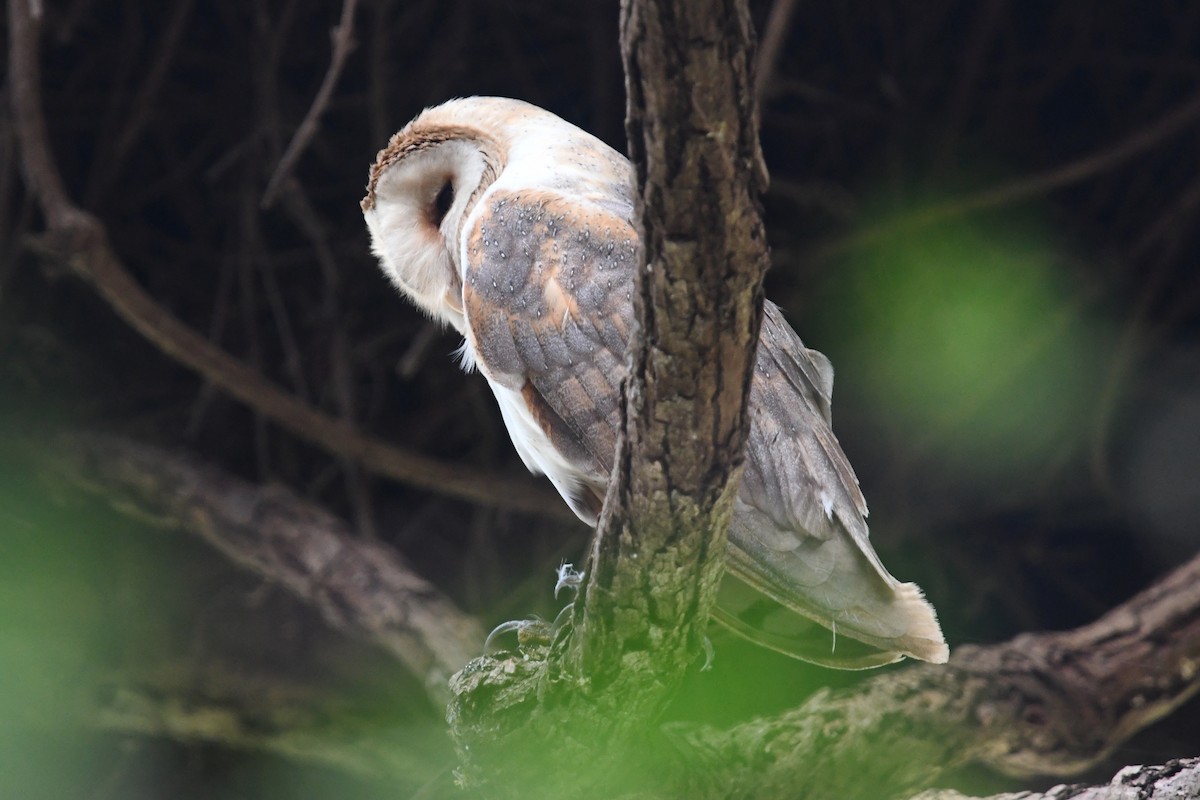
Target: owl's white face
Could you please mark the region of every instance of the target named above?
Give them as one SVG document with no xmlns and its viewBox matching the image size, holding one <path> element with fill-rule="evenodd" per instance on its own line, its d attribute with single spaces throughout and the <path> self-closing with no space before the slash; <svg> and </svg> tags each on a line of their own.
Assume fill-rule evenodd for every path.
<svg viewBox="0 0 1200 800">
<path fill-rule="evenodd" d="M 572 199 L 571 209 L 598 209 L 621 216 L 631 212 L 632 173 L 626 160 L 602 142 L 552 114 L 523 102 L 501 98 L 463 98 L 426 110 L 391 138 L 372 168 L 362 208 L 371 234 L 373 250 L 391 281 L 423 311 L 467 334 L 462 304 L 463 279 L 470 270 L 467 253 L 470 219 L 492 186 L 555 192 Z"/>
<path fill-rule="evenodd" d="M 374 186 L 373 203 L 363 211 L 371 235 L 373 249 L 389 279 L 420 308 L 438 321 L 451 323 L 460 333 L 464 330 L 461 294 L 462 278 L 461 255 L 457 246 L 461 224 L 484 179 L 488 164 L 479 142 L 472 138 L 452 138 L 439 141 L 423 140 L 407 152 L 398 152 L 396 161 L 380 174 Z"/>
</svg>

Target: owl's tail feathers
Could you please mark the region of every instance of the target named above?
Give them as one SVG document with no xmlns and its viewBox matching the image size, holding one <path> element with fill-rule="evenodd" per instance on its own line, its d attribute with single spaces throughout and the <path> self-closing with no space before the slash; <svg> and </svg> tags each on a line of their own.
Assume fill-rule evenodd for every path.
<svg viewBox="0 0 1200 800">
<path fill-rule="evenodd" d="M 732 523 L 727 563 L 729 579 L 722 583 L 716 619 L 748 639 L 796 658 L 828 666 L 855 669 L 888 663 L 907 657 L 943 664 L 950 654 L 933 608 L 916 584 L 896 581 L 881 564 L 869 544 L 844 533 L 821 540 L 814 537 L 784 536 L 769 527 L 770 521 L 755 509 L 745 509 Z"/>
<path fill-rule="evenodd" d="M 895 589 L 895 597 L 893 604 L 896 614 L 908 619 L 908 630 L 904 635 L 893 640 L 893 645 L 905 655 L 921 660 L 936 663 L 947 663 L 949 656 L 949 649 L 936 617 L 936 613 L 932 605 L 925 599 L 921 590 L 915 583 L 898 583 Z"/>
<path fill-rule="evenodd" d="M 896 584 L 894 598 L 886 604 L 885 616 L 890 625 L 907 626 L 903 633 L 894 636 L 882 635 L 877 626 L 857 624 L 862 617 L 840 615 L 842 621 L 813 612 L 811 608 L 791 602 L 783 604 L 769 598 L 771 593 L 729 574 L 723 584 L 712 618 L 734 633 L 755 643 L 794 658 L 830 668 L 852 670 L 872 668 L 896 662 L 906 657 L 937 663 L 946 663 L 949 651 L 932 608 L 914 583 Z M 877 606 L 872 616 L 881 614 Z"/>
</svg>

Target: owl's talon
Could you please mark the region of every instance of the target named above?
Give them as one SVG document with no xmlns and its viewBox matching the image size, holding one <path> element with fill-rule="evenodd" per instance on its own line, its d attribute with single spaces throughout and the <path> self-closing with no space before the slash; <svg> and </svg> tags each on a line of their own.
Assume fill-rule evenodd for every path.
<svg viewBox="0 0 1200 800">
<path fill-rule="evenodd" d="M 484 645 L 484 655 L 491 655 L 496 638 L 510 632 L 517 632 L 518 647 L 537 641 L 549 641 L 552 637 L 552 629 L 540 618 L 534 617 L 528 619 L 506 621 L 496 626 L 486 637 Z"/>
<path fill-rule="evenodd" d="M 569 613 L 573 610 L 574 603 L 572 602 L 563 607 L 556 616 L 551 625 L 551 638 L 556 637 L 568 617 Z"/>
<path fill-rule="evenodd" d="M 561 590 L 565 588 L 577 591 L 583 580 L 584 574 L 574 568 L 573 564 L 568 562 L 562 562 L 557 570 L 557 580 L 554 589 L 554 597 L 557 599 Z"/>
<path fill-rule="evenodd" d="M 484 655 L 490 655 L 493 651 L 493 643 L 496 638 L 512 631 L 518 631 L 528 623 L 524 620 L 510 620 L 497 625 L 487 636 L 484 643 Z"/>
</svg>

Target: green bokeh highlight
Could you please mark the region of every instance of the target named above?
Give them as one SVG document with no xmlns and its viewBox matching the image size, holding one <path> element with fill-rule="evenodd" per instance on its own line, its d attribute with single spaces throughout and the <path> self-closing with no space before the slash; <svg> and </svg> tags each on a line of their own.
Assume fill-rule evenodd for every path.
<svg viewBox="0 0 1200 800">
<path fill-rule="evenodd" d="M 846 269 L 830 275 L 829 298 L 820 311 L 832 342 L 837 342 L 835 364 L 870 405 L 877 420 L 917 455 L 935 454 L 947 470 L 968 479 L 1018 478 L 1027 469 L 1076 445 L 1087 432 L 1110 335 L 1090 317 L 1089 296 L 1062 271 L 1062 257 L 1035 225 L 952 221 L 889 234 L 847 259 Z"/>
</svg>

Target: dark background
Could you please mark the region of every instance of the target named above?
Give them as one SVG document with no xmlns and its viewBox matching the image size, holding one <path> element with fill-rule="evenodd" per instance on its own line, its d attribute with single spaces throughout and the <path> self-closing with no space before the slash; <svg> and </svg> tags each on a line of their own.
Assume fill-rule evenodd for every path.
<svg viewBox="0 0 1200 800">
<path fill-rule="evenodd" d="M 826 352 L 836 366 L 835 427 L 871 502 L 874 543 L 894 575 L 918 582 L 938 609 L 951 646 L 1085 624 L 1194 553 L 1200 540 L 1200 143 L 1195 120 L 1166 136 L 1155 124 L 1200 93 L 1200 3 L 942 2 L 798 4 L 762 101 L 762 142 L 773 185 L 764 202 L 774 261 L 767 289 L 809 345 Z M 362 0 L 355 23 L 356 46 L 282 202 L 261 210 L 262 191 L 324 76 L 341 4 L 298 1 L 45 2 L 43 98 L 54 151 L 74 199 L 101 217 L 124 264 L 179 318 L 289 390 L 393 444 L 506 473 L 522 471 L 482 377 L 462 375 L 448 355 L 458 345 L 396 296 L 374 265 L 358 204 L 375 151 L 418 110 L 457 95 L 515 96 L 547 108 L 624 150 L 624 98 L 615 3 Z M 179 743 L 73 723 L 63 686 L 105 675 L 117 687 L 131 675 L 202 704 L 228 685 L 258 681 L 327 716 L 429 751 L 432 773 L 453 763 L 440 719 L 399 667 L 371 648 L 330 635 L 309 611 L 195 543 L 149 531 L 107 509 L 50 493 L 0 446 L 0 658 L 10 660 L 0 700 L 12 706 L 0 731 L 0 776 L 29 797 L 382 797 L 408 794 L 429 776 L 402 787 L 209 744 Z M 191 452 L 256 483 L 283 482 L 403 551 L 416 568 L 488 625 L 533 613 L 554 616 L 553 569 L 562 559 L 580 561 L 589 531 L 559 521 L 475 506 L 352 471 L 206 385 L 126 327 L 88 287 L 36 255 L 41 219 L 21 180 L 8 110 L 0 118 L 0 431 L 65 425 L 111 431 Z M 714 629 L 715 670 L 692 676 L 670 716 L 721 724 L 793 706 L 816 688 L 859 680 L 761 652 Z M 1128 745 L 1093 775 L 1200 751 L 1200 711 L 1195 702 Z M 948 781 L 978 791 L 1017 784 L 971 770 Z M 751 3 L 761 33 L 773 4 Z"/>
</svg>

